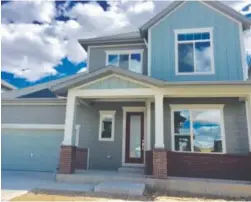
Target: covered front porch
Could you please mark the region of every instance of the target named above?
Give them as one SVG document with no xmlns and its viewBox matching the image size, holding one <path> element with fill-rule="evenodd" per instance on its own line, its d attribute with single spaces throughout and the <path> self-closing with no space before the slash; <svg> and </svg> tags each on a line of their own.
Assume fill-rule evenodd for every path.
<svg viewBox="0 0 251 202">
<path fill-rule="evenodd" d="M 149 83 L 115 74 L 111 74 L 100 79 L 95 79 L 86 83 L 68 89 L 66 112 L 64 140 L 61 149 L 59 169 L 59 173 L 66 174 L 74 173 L 76 169 L 89 169 L 118 170 L 125 167 L 139 167 L 143 168 L 145 174 L 161 179 L 166 178 L 171 175 L 175 176 L 179 175 L 184 176 L 194 173 L 190 177 L 223 178 L 230 179 L 228 176 L 235 175 L 235 173 L 246 173 L 236 177 L 249 180 L 247 173 L 250 165 L 246 163 L 250 158 L 251 144 L 250 131 L 251 103 L 250 86 L 248 85 L 225 84 L 217 85 L 206 84 L 200 85 L 195 84 L 191 85 L 176 85 L 172 84 L 161 86 L 157 84 Z M 224 135 L 221 141 L 221 152 L 218 154 L 182 152 L 176 151 L 175 145 L 172 134 L 175 129 L 172 123 L 173 115 L 171 107 L 177 107 L 177 105 L 181 108 L 188 105 L 192 107 L 196 105 L 203 108 L 205 106 L 209 109 L 218 109 L 223 111 L 223 105 L 227 106 L 227 113 L 237 113 L 241 111 L 240 117 L 244 117 L 244 128 L 243 130 L 245 134 L 242 138 L 245 145 L 243 151 L 239 151 L 240 144 L 237 136 L 240 131 L 234 131 L 226 130 L 226 124 L 228 127 L 240 119 L 227 119 L 227 123 L 221 127 L 221 134 Z M 190 174 L 184 174 L 181 167 L 176 163 L 180 161 L 181 165 L 186 168 L 187 164 L 181 164 L 188 161 L 197 166 L 188 168 L 191 170 Z M 200 169 L 202 164 L 198 163 L 199 158 L 202 162 L 206 161 L 213 165 L 212 169 Z M 226 169 L 233 161 L 237 164 L 230 168 L 227 176 L 221 175 L 222 169 Z M 75 136 L 74 129 L 75 124 L 81 124 L 79 136 Z M 225 134 L 230 133 L 233 138 L 229 136 L 230 141 L 225 139 Z M 218 162 L 224 162 L 220 168 Z M 238 126 L 234 126 L 233 130 L 237 130 Z M 230 114 L 223 116 L 224 120 Z M 235 144 L 231 147 L 231 140 Z M 192 172 L 194 170 L 199 172 Z"/>
</svg>

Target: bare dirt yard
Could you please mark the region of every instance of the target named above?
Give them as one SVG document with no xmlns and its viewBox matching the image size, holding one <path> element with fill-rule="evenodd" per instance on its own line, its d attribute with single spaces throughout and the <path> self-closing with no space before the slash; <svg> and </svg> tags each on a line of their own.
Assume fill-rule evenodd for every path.
<svg viewBox="0 0 251 202">
<path fill-rule="evenodd" d="M 44 190 L 33 190 L 33 191 L 18 197 L 12 199 L 11 201 L 123 201 L 166 201 L 170 202 L 195 201 L 203 201 L 207 202 L 212 201 L 216 202 L 235 201 L 250 201 L 251 199 L 233 198 L 208 197 L 196 196 L 192 196 L 188 194 L 174 193 L 167 193 L 155 192 L 147 191 L 143 196 L 137 197 L 128 196 L 122 195 L 114 195 L 91 193 L 69 192 L 63 192 Z"/>
</svg>

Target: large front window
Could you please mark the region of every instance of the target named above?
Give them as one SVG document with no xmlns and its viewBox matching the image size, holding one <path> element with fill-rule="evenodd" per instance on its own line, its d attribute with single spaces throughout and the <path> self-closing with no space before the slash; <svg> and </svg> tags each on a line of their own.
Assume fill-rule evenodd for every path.
<svg viewBox="0 0 251 202">
<path fill-rule="evenodd" d="M 120 67 L 124 69 L 128 69 L 131 71 L 138 73 L 142 73 L 142 50 L 136 50 L 132 51 L 108 51 L 107 54 L 107 65 L 119 66 Z"/>
<path fill-rule="evenodd" d="M 224 143 L 224 134 L 223 118 L 222 107 L 212 106 L 184 106 L 186 107 L 178 106 L 173 106 L 172 111 L 172 124 L 173 132 L 172 130 L 173 144 L 173 151 L 190 152 L 195 152 L 210 153 L 212 152 L 217 153 L 223 153 L 225 148 Z"/>
<path fill-rule="evenodd" d="M 195 74 L 213 74 L 214 72 L 213 56 L 212 39 L 212 29 L 207 28 L 203 29 L 180 30 L 175 30 L 176 44 L 175 43 L 176 53 L 176 75 Z"/>
</svg>

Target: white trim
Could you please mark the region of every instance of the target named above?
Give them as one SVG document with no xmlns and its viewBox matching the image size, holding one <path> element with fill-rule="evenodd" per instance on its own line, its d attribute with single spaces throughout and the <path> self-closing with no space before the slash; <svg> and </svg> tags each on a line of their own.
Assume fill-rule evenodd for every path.
<svg viewBox="0 0 251 202">
<path fill-rule="evenodd" d="M 146 124 L 147 128 L 146 133 L 147 131 L 146 145 L 145 143 L 146 150 L 151 150 L 151 123 L 152 125 L 151 120 L 151 106 L 152 102 L 149 100 L 147 101 L 146 102 L 146 107 L 147 113 L 146 111 L 147 119 Z"/>
<path fill-rule="evenodd" d="M 89 65 L 90 59 L 90 46 L 88 46 L 87 51 L 87 67 L 86 68 L 88 73 L 89 71 L 90 63 Z"/>
<path fill-rule="evenodd" d="M 181 29 L 176 29 L 174 30 L 175 40 L 175 44 L 174 42 L 175 48 L 174 46 L 175 52 L 175 75 L 211 75 L 215 74 L 215 70 L 214 51 L 214 45 L 213 28 L 211 27 L 207 27 L 209 28 L 199 28 Z M 194 72 L 179 72 L 178 61 L 178 44 L 192 43 L 194 44 L 197 42 L 204 42 L 202 41 L 209 42 L 210 42 L 211 63 L 211 71 L 209 72 L 197 72 L 196 69 L 195 56 L 196 58 L 195 49 L 195 45 L 193 46 L 194 52 L 193 56 L 194 58 Z M 203 32 L 208 32 L 210 37 L 209 39 L 201 40 L 196 40 L 182 41 L 178 41 L 178 34 L 200 33 L 202 33 Z"/>
<path fill-rule="evenodd" d="M 1 124 L 1 129 L 20 129 L 37 130 L 63 130 L 65 129 L 65 125 L 61 124 L 20 124 L 13 123 L 9 124 Z M 80 125 L 76 125 L 75 128 L 77 131 L 80 127 Z"/>
<path fill-rule="evenodd" d="M 144 43 L 132 43 L 128 44 L 121 44 L 107 45 L 91 45 L 87 47 L 93 48 L 106 47 L 123 47 L 132 46 L 145 45 Z"/>
<path fill-rule="evenodd" d="M 164 16 L 154 24 L 153 25 L 149 27 L 150 33 L 152 29 L 163 21 L 164 21 L 165 18 L 169 16 L 178 9 L 183 6 L 186 2 L 185 1 L 183 2 L 172 10 L 167 14 Z"/>
<path fill-rule="evenodd" d="M 7 102 L 3 100 L 2 101 L 1 105 L 4 106 L 26 106 L 24 105 L 33 106 L 65 106 L 66 104 L 66 100 L 60 101 L 61 102 L 53 101 L 35 101 L 31 100 L 29 101 L 25 100 L 27 101 L 18 100 L 12 101 L 8 100 Z"/>
<path fill-rule="evenodd" d="M 90 162 L 89 164 L 90 158 L 90 148 L 88 148 L 87 161 L 87 170 L 89 170 L 89 166 Z"/>
<path fill-rule="evenodd" d="M 174 86 L 170 85 L 165 88 L 160 88 L 154 87 L 156 88 L 127 89 L 104 89 L 100 90 L 100 89 L 96 90 L 80 89 L 82 90 L 76 89 L 73 90 L 75 96 L 86 98 L 91 98 L 96 99 L 100 98 L 103 99 L 107 98 L 111 99 L 115 98 L 116 99 L 120 99 L 127 98 L 125 99 L 133 98 L 131 99 L 140 98 L 152 98 L 155 94 L 161 93 L 168 97 L 241 97 L 246 96 L 250 94 L 251 86 L 247 84 L 248 85 L 219 85 L 207 85 L 203 86 L 199 85 L 192 86 L 184 84 L 185 85 L 180 85 Z"/>
<path fill-rule="evenodd" d="M 114 98 L 112 99 L 104 99 L 100 98 L 102 99 L 96 99 L 93 101 L 98 102 L 145 102 L 146 100 L 147 99 L 140 98 L 136 99 L 138 98 L 133 99 L 131 98 L 126 99 L 128 98 L 121 99 L 117 98 L 119 99 Z M 150 102 L 153 102 L 153 99 L 149 99 Z"/>
<path fill-rule="evenodd" d="M 170 110 L 171 116 L 171 142 L 172 150 L 173 152 L 190 153 L 199 153 L 218 154 L 222 154 L 226 153 L 226 143 L 225 130 L 224 117 L 224 113 L 223 108 L 224 110 L 224 105 L 222 104 L 170 104 L 171 112 Z M 194 152 L 193 150 L 193 146 L 192 131 L 192 127 L 190 127 L 190 135 L 189 135 L 191 138 L 191 152 L 187 151 L 175 151 L 175 147 L 174 140 L 175 142 L 174 135 L 175 137 L 174 130 L 174 111 L 179 110 L 188 110 L 190 114 L 191 112 L 191 110 L 206 110 L 204 109 L 220 110 L 221 118 L 221 123 L 220 121 L 221 127 L 222 147 L 222 152 Z M 192 118 L 191 114 L 190 117 L 190 121 L 193 121 Z"/>
<path fill-rule="evenodd" d="M 73 138 L 72 138 L 74 134 L 74 127 L 76 115 L 77 102 L 77 98 L 72 90 L 69 90 L 68 93 L 66 109 L 65 120 L 65 125 L 64 136 L 63 145 L 70 145 L 70 146 L 74 144 L 73 142 Z"/>
<path fill-rule="evenodd" d="M 169 107 L 170 105 L 171 109 L 189 109 L 187 108 L 192 109 L 222 109 L 224 108 L 224 104 L 170 104 Z"/>
<path fill-rule="evenodd" d="M 117 55 L 118 57 L 117 65 L 116 63 L 115 66 L 119 66 L 120 55 L 123 54 L 128 54 L 128 70 L 135 72 L 131 69 L 131 54 L 140 54 L 140 59 L 141 59 L 140 63 L 141 67 L 140 72 L 136 72 L 142 74 L 143 72 L 143 55 L 144 49 L 132 49 L 130 50 L 108 50 L 104 51 L 106 52 L 106 66 L 110 65 L 108 60 L 108 56 L 111 55 Z"/>
<path fill-rule="evenodd" d="M 146 107 L 122 107 L 123 111 L 123 119 L 122 136 L 122 166 L 138 166 L 136 167 L 144 166 L 145 164 L 145 155 L 146 135 L 145 129 L 146 127 L 146 122 L 145 118 L 146 114 Z M 125 160 L 125 152 L 126 144 L 125 146 L 126 130 L 126 116 L 127 112 L 143 112 L 144 114 L 144 152 L 143 150 L 144 156 L 144 160 L 143 164 L 126 163 Z"/>
<path fill-rule="evenodd" d="M 76 125 L 76 133 L 75 146 L 78 147 L 79 145 L 79 138 L 80 128 L 81 126 L 80 125 Z"/>
<path fill-rule="evenodd" d="M 119 75 L 115 73 L 112 74 L 107 76 L 105 76 L 100 78 L 89 82 L 82 85 L 78 86 L 72 89 L 81 89 L 89 86 L 95 83 L 100 82 L 107 79 L 114 77 L 116 77 L 122 80 L 128 81 L 130 82 L 144 86 L 146 87 L 144 88 L 148 88 L 155 87 L 155 86 L 149 84 L 136 80 L 126 77 Z M 100 90 L 105 90 L 103 89 L 97 89 Z"/>
<path fill-rule="evenodd" d="M 100 112 L 99 110 L 100 115 L 99 128 L 99 141 L 114 141 L 115 127 L 115 117 L 116 111 L 105 111 L 101 110 Z M 102 126 L 103 118 L 105 118 L 105 116 L 112 116 L 112 125 L 111 134 L 111 138 L 102 138 Z"/>
<path fill-rule="evenodd" d="M 241 22 L 235 19 L 229 15 L 228 15 L 225 13 L 221 11 L 216 8 L 215 8 L 210 5 L 209 5 L 202 1 L 197 1 L 199 2 L 210 8 L 215 11 L 229 19 L 233 21 L 238 24 L 241 24 Z"/>
<path fill-rule="evenodd" d="M 250 95 L 246 98 L 245 105 L 246 110 L 247 124 L 248 133 L 249 145 L 249 150 L 251 153 L 251 95 Z"/>
<path fill-rule="evenodd" d="M 148 49 L 147 47 L 148 52 L 147 61 L 148 59 L 147 71 L 147 75 L 150 76 L 151 76 L 151 61 L 152 61 L 151 59 L 152 55 L 151 50 L 152 52 L 151 48 L 152 49 L 151 41 L 151 37 L 152 37 L 150 29 L 148 29 Z"/>
<path fill-rule="evenodd" d="M 154 148 L 162 149 L 165 148 L 164 139 L 164 95 L 161 93 L 159 93 L 155 95 L 155 141 Z"/>
<path fill-rule="evenodd" d="M 150 29 L 150 30 L 162 22 L 165 18 L 169 16 L 174 12 L 184 5 L 186 3 L 190 1 L 185 1 L 176 7 L 166 15 L 164 16 L 154 24 L 148 28 Z M 241 24 L 241 22 L 233 18 L 229 15 L 225 14 L 227 13 L 222 12 L 219 10 L 213 7 L 202 1 L 196 1 L 201 3 L 208 7 L 224 16 L 238 24 Z"/>
<path fill-rule="evenodd" d="M 242 26 L 243 25 L 239 24 L 239 34 L 240 44 L 241 58 L 242 64 L 243 76 L 243 80 L 247 80 L 248 78 L 248 65 L 246 59 L 245 49 L 244 44 L 244 33 L 242 27 Z"/>
</svg>

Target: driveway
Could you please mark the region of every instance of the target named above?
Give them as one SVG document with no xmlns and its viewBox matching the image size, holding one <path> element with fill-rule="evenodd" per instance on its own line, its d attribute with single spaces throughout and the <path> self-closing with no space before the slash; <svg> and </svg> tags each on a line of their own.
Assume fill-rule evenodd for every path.
<svg viewBox="0 0 251 202">
<path fill-rule="evenodd" d="M 35 172 L 31 172 L 11 171 L 2 171 L 1 174 L 2 174 L 1 191 L 2 198 L 0 199 L 3 201 L 7 201 L 17 196 L 24 194 L 33 189 L 44 185 L 45 184 L 51 183 L 55 181 L 55 177 L 56 176 L 51 173 Z"/>
</svg>

